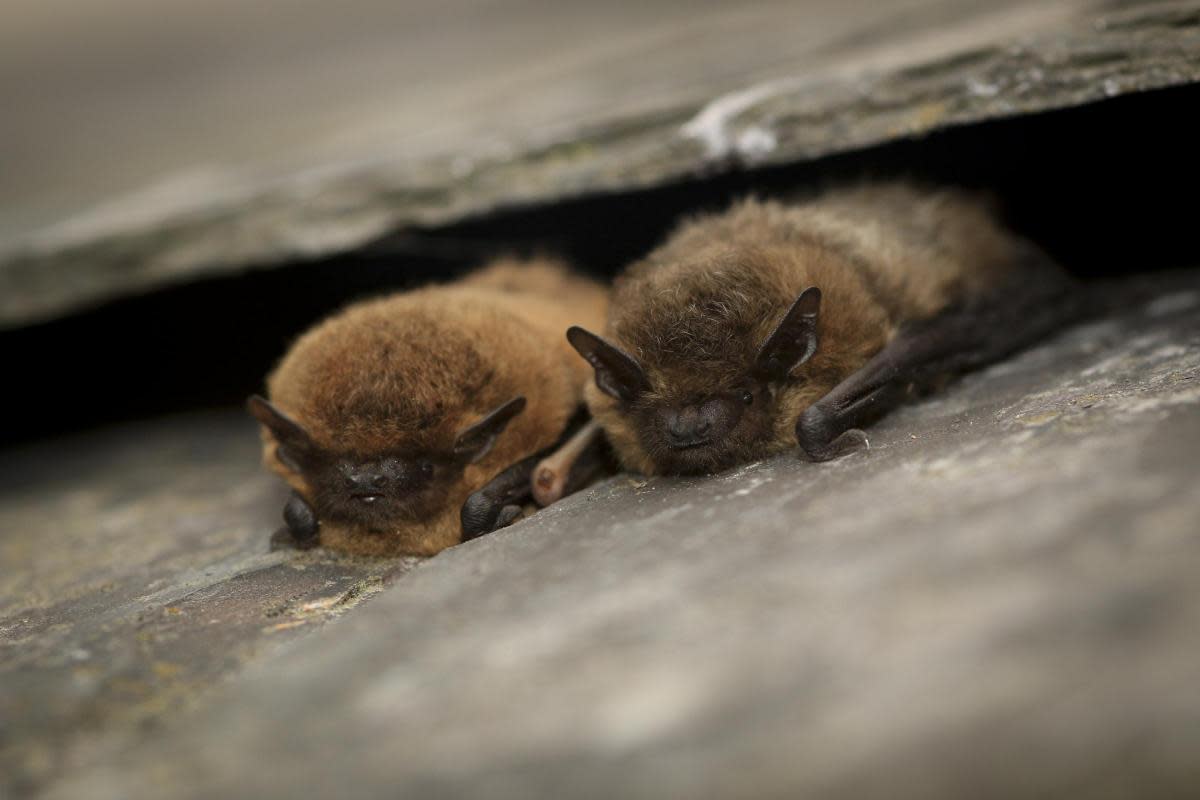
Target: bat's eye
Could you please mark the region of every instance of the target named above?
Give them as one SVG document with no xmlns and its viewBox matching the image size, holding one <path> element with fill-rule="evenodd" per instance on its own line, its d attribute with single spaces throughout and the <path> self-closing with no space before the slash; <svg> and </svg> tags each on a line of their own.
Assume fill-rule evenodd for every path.
<svg viewBox="0 0 1200 800">
<path fill-rule="evenodd" d="M 434 473 L 434 464 L 429 461 L 422 461 L 418 463 L 418 469 L 421 476 L 426 479 L 431 478 Z"/>
<path fill-rule="evenodd" d="M 754 396 L 752 392 L 748 390 L 743 390 L 741 396 L 742 402 L 746 405 L 752 405 L 754 398 Z"/>
</svg>

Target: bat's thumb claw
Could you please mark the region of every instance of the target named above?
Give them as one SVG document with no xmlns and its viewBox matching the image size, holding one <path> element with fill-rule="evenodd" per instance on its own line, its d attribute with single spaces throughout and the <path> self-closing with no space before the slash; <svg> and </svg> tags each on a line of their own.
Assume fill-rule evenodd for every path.
<svg viewBox="0 0 1200 800">
<path fill-rule="evenodd" d="M 869 439 L 865 432 L 860 429 L 849 429 L 834 441 L 833 445 L 843 449 L 843 455 L 862 450 L 870 450 L 870 444 Z"/>
<path fill-rule="evenodd" d="M 830 461 L 856 452 L 870 449 L 870 444 L 867 435 L 862 430 L 852 428 L 843 432 L 827 444 L 819 446 L 801 441 L 801 449 L 810 460 L 816 462 Z"/>
<path fill-rule="evenodd" d="M 501 505 L 481 491 L 471 496 L 461 510 L 461 520 L 463 533 L 462 541 L 468 541 L 512 524 L 521 514 L 523 510 L 522 506 L 511 504 Z"/>
<path fill-rule="evenodd" d="M 518 519 L 522 513 L 522 507 L 515 505 L 508 505 L 502 509 L 497 519 L 496 528 L 500 528 L 508 526 Z"/>
</svg>

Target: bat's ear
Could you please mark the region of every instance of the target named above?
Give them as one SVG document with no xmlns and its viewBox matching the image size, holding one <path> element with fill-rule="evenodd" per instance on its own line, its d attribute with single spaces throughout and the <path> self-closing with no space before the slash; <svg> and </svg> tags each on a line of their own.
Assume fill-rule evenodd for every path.
<svg viewBox="0 0 1200 800">
<path fill-rule="evenodd" d="M 278 443 L 277 456 L 284 465 L 293 470 L 300 471 L 301 462 L 313 454 L 317 449 L 311 438 L 301 425 L 260 395 L 252 395 L 247 401 L 247 408 L 252 415 L 271 432 Z"/>
<path fill-rule="evenodd" d="M 632 356 L 598 336 L 578 326 L 573 326 L 567 330 L 567 340 L 594 369 L 596 386 L 604 393 L 623 402 L 633 402 L 649 389 L 649 382 L 642 368 Z"/>
<path fill-rule="evenodd" d="M 517 396 L 490 412 L 482 419 L 458 433 L 454 448 L 454 453 L 470 462 L 475 462 L 483 458 L 492 448 L 497 438 L 503 431 L 510 421 L 522 412 L 527 404 L 524 396 Z"/>
<path fill-rule="evenodd" d="M 778 381 L 786 379 L 792 370 L 809 359 L 816 351 L 818 344 L 817 328 L 821 298 L 821 291 L 815 287 L 809 287 L 800 294 L 771 333 L 762 344 L 755 358 L 754 371 L 757 377 L 769 381 Z"/>
</svg>

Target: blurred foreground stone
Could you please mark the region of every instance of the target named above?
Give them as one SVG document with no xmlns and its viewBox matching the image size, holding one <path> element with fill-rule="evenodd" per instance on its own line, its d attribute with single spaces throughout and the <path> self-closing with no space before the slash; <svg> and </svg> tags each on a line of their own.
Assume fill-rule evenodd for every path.
<svg viewBox="0 0 1200 800">
<path fill-rule="evenodd" d="M 279 501 L 267 478 L 254 472 L 255 438 L 241 417 L 214 416 L 141 424 L 14 453 L 4 470 L 0 586 L 0 710 L 5 788 L 58 798 L 367 797 L 847 797 L 1181 797 L 1200 783 L 1200 271 L 1126 280 L 1109 291 L 1131 299 L 1121 314 L 1082 325 L 889 417 L 871 430 L 872 451 L 820 466 L 786 456 L 707 479 L 613 479 L 495 535 L 452 549 L 398 578 L 411 564 L 262 553 Z M 331 626 L 316 625 L 392 581 L 393 585 Z"/>
</svg>

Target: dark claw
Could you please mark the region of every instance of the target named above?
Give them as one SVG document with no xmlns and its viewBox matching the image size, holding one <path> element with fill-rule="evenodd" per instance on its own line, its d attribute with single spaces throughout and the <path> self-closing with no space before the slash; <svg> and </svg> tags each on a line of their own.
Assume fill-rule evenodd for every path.
<svg viewBox="0 0 1200 800">
<path fill-rule="evenodd" d="M 509 467 L 486 485 L 468 497 L 461 510 L 462 538 L 464 542 L 494 531 L 511 523 L 521 513 L 521 504 L 529 498 L 531 493 L 530 476 L 539 460 L 539 456 L 532 456 Z"/>
<path fill-rule="evenodd" d="M 829 461 L 869 447 L 867 435 L 857 427 L 838 431 L 838 417 L 825 411 L 820 404 L 815 404 L 804 411 L 796 424 L 796 435 L 798 443 L 809 460 L 816 462 Z"/>
<path fill-rule="evenodd" d="M 314 510 L 297 492 L 293 491 L 284 506 L 283 517 L 286 527 L 272 535 L 272 550 L 278 547 L 291 546 L 297 549 L 311 549 L 318 544 L 319 523 Z M 290 544 L 283 541 L 285 532 L 291 540 Z"/>
<path fill-rule="evenodd" d="M 469 496 L 461 511 L 461 517 L 463 533 L 462 542 L 470 540 L 510 525 L 522 513 L 522 506 L 507 504 L 503 500 L 488 496 L 483 489 Z"/>
<path fill-rule="evenodd" d="M 522 506 L 508 505 L 501 510 L 496 522 L 496 528 L 502 528 L 512 524 L 522 512 Z"/>
<path fill-rule="evenodd" d="M 837 459 L 858 451 L 869 449 L 869 441 L 864 431 L 855 428 L 851 428 L 843 432 L 827 445 L 821 446 L 800 441 L 801 449 L 810 460 L 816 462 L 823 462 Z"/>
<path fill-rule="evenodd" d="M 816 462 L 829 461 L 869 447 L 869 442 L 865 433 L 854 425 L 860 424 L 877 412 L 879 406 L 894 398 L 900 388 L 895 385 L 884 384 L 835 411 L 827 405 L 829 397 L 811 406 L 802 413 L 796 425 L 795 432 L 798 444 L 809 460 Z"/>
</svg>

